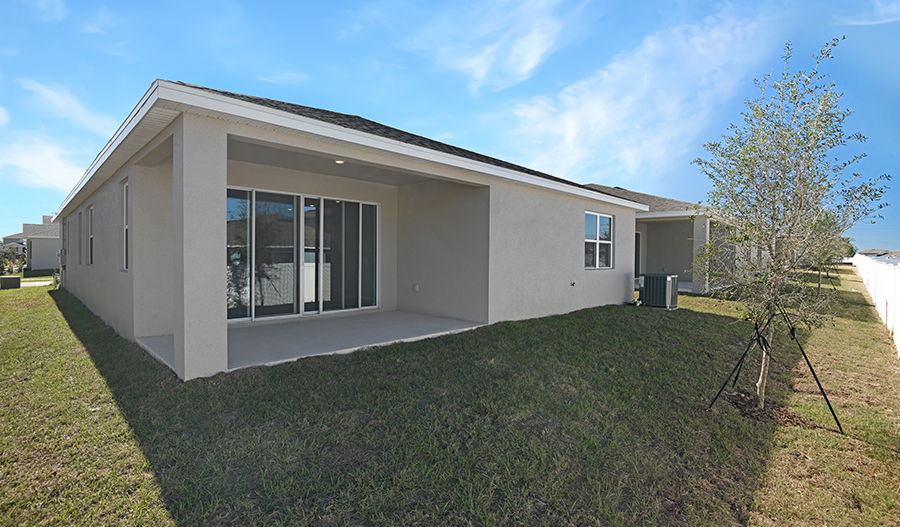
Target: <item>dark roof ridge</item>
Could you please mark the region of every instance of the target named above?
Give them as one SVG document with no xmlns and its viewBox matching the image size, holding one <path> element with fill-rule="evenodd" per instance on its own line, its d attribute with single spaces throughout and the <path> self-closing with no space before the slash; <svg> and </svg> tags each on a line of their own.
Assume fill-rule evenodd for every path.
<svg viewBox="0 0 900 527">
<path fill-rule="evenodd" d="M 181 81 L 165 81 L 176 84 L 217 94 L 250 103 L 255 104 L 324 122 L 345 128 L 370 134 L 408 144 L 503 168 L 614 197 L 621 197 L 602 190 L 561 178 L 535 170 L 434 140 L 379 123 L 356 115 L 342 113 L 271 99 L 210 88 Z"/>
<path fill-rule="evenodd" d="M 677 212 L 686 211 L 692 209 L 696 204 L 655 195 L 633 191 L 619 187 L 612 187 L 596 184 L 587 184 L 586 186 L 608 194 L 640 203 L 644 204 L 650 207 L 649 212 Z"/>
</svg>

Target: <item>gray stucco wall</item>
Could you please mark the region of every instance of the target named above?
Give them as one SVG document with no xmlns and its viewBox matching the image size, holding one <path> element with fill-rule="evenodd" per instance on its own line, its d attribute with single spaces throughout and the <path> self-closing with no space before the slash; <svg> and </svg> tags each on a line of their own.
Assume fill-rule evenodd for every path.
<svg viewBox="0 0 900 527">
<path fill-rule="evenodd" d="M 129 181 L 132 174 L 131 166 L 120 170 L 80 204 L 65 220 L 69 220 L 67 264 L 63 284 L 65 288 L 77 297 L 93 312 L 125 338 L 134 338 L 132 272 L 124 270 L 123 251 L 123 181 Z M 94 209 L 94 254 L 93 265 L 89 265 L 88 233 L 88 218 L 91 205 Z M 78 228 L 78 212 L 82 213 L 81 229 Z M 79 251 L 82 256 L 79 265 Z"/>
<path fill-rule="evenodd" d="M 67 215 L 68 249 L 65 286 L 125 338 L 174 334 L 176 372 L 184 379 L 208 375 L 227 369 L 227 324 L 225 308 L 225 188 L 229 187 L 379 203 L 379 307 L 384 310 L 403 310 L 488 323 L 558 314 L 606 304 L 618 304 L 633 300 L 634 210 L 512 181 L 474 171 L 402 157 L 388 157 L 370 149 L 357 149 L 191 115 L 184 114 Z M 272 144 L 351 159 L 372 167 L 398 166 L 398 172 L 378 181 L 330 176 L 228 158 L 229 136 L 239 136 Z M 612 215 L 614 230 L 613 265 L 610 269 L 584 269 L 584 213 L 588 211 Z M 132 199 L 130 224 L 131 260 L 128 271 L 123 265 L 123 183 L 128 181 Z M 88 207 L 94 206 L 94 265 L 88 265 L 87 245 Z M 654 237 L 648 229 L 648 248 Z"/>
<path fill-rule="evenodd" d="M 488 302 L 490 199 L 490 189 L 434 180 L 399 187 L 397 272 L 398 280 L 398 309 L 408 311 L 478 322 L 489 322 Z"/>
<path fill-rule="evenodd" d="M 60 250 L 61 244 L 60 238 L 49 238 L 33 237 L 28 239 L 27 246 L 27 263 L 30 269 L 58 269 L 60 265 L 57 254 Z"/>
<path fill-rule="evenodd" d="M 645 273 L 655 273 L 678 274 L 680 282 L 689 282 L 693 280 L 693 225 L 691 219 L 681 219 L 677 220 L 653 221 L 645 222 L 647 235 L 645 259 L 646 263 Z"/>
<path fill-rule="evenodd" d="M 641 233 L 640 262 L 640 268 L 637 272 L 637 274 L 642 274 L 647 273 L 647 247 L 648 231 L 646 223 L 636 222 L 635 229 L 636 233 Z"/>
<path fill-rule="evenodd" d="M 156 165 L 151 167 L 135 165 L 132 178 L 132 246 L 131 271 L 134 277 L 134 331 L 136 337 L 174 334 L 173 301 L 174 282 L 173 243 L 173 200 L 172 157 L 168 156 Z"/>
<path fill-rule="evenodd" d="M 633 301 L 634 211 L 586 199 L 513 184 L 497 183 L 491 186 L 490 322 L 540 317 L 608 304 L 618 304 Z M 584 215 L 586 211 L 612 215 L 614 230 L 613 265 L 611 269 L 584 269 Z"/>
</svg>

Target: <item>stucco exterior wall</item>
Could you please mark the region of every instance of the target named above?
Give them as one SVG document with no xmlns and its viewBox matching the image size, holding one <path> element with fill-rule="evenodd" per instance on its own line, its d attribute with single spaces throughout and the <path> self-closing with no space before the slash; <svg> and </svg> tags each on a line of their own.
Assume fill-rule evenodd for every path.
<svg viewBox="0 0 900 527">
<path fill-rule="evenodd" d="M 478 322 L 489 322 L 489 290 L 488 286 L 490 242 L 490 189 L 435 180 L 415 184 L 405 185 L 399 188 L 397 271 L 398 283 L 398 309 L 408 311 Z"/>
<path fill-rule="evenodd" d="M 27 248 L 26 252 L 27 258 L 27 264 L 29 268 L 34 270 L 45 269 L 59 269 L 59 259 L 56 254 L 60 251 L 61 245 L 60 238 L 29 237 L 27 243 Z"/>
<path fill-rule="evenodd" d="M 172 156 L 168 157 L 153 167 L 135 165 L 131 181 L 132 206 L 131 233 L 131 272 L 134 278 L 134 336 L 138 337 L 174 334 L 173 304 L 174 300 L 173 223 L 173 199 Z"/>
<path fill-rule="evenodd" d="M 635 211 L 546 188 L 548 184 L 521 177 L 516 183 L 471 164 L 455 165 L 441 159 L 417 158 L 364 145 L 333 142 L 182 113 L 108 179 L 79 203 L 66 207 L 67 263 L 63 285 L 125 338 L 174 335 L 174 370 L 183 379 L 212 375 L 228 368 L 226 294 L 226 187 L 375 203 L 379 204 L 378 305 L 381 310 L 402 310 L 487 323 L 544 316 L 607 304 L 619 304 L 633 300 Z M 584 269 L 584 213 L 588 211 L 613 216 L 613 266 L 609 269 Z M 127 270 L 123 261 L 124 183 L 128 183 L 131 197 L 129 222 L 130 258 Z M 313 173 L 308 164 L 319 162 L 320 171 L 333 174 L 331 161 L 345 161 L 354 167 L 353 178 Z M 90 206 L 93 211 L 94 258 L 91 265 L 87 241 Z M 655 238 L 648 228 L 647 248 Z"/>
<path fill-rule="evenodd" d="M 398 191 L 396 186 L 315 174 L 246 162 L 230 160 L 228 164 L 228 186 L 239 187 L 258 190 L 375 203 L 379 203 L 380 223 L 380 236 L 379 255 L 381 267 L 381 280 L 379 290 L 379 307 L 384 310 L 397 310 L 397 201 Z"/>
<path fill-rule="evenodd" d="M 66 270 L 63 284 L 65 288 L 77 297 L 93 312 L 125 338 L 133 339 L 133 293 L 131 271 L 124 271 L 123 250 L 123 182 L 131 180 L 132 168 L 128 166 L 119 171 L 79 205 L 66 219 L 70 221 L 67 243 L 68 247 Z M 94 255 L 92 265 L 89 259 L 89 207 L 94 209 L 93 223 Z M 78 212 L 82 213 L 81 229 L 78 226 Z M 79 265 L 79 251 L 82 257 Z"/>
<path fill-rule="evenodd" d="M 497 183 L 491 186 L 490 253 L 490 322 L 531 318 L 564 313 L 595 306 L 633 301 L 634 211 L 590 200 L 512 184 Z M 613 215 L 613 265 L 611 269 L 584 269 L 584 215 L 586 211 Z"/>
<path fill-rule="evenodd" d="M 647 253 L 648 249 L 647 245 L 648 233 L 647 224 L 637 221 L 635 227 L 636 233 L 640 233 L 640 269 L 636 271 L 638 275 L 647 273 Z"/>
<path fill-rule="evenodd" d="M 693 225 L 690 219 L 656 221 L 646 222 L 647 230 L 646 273 L 654 273 L 677 274 L 680 282 L 689 282 L 693 280 Z"/>
</svg>

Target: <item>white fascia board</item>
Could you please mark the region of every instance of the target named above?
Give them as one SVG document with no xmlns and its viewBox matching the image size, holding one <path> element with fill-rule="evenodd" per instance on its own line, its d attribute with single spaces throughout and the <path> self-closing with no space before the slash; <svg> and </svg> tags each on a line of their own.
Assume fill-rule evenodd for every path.
<svg viewBox="0 0 900 527">
<path fill-rule="evenodd" d="M 23 239 L 26 239 L 24 240 L 37 239 L 60 239 L 60 236 L 49 236 L 43 235 L 41 236 L 29 236 Z"/>
<path fill-rule="evenodd" d="M 57 223 L 60 215 L 83 188 L 88 184 L 99 169 L 154 106 L 169 102 L 202 115 L 216 112 L 258 122 L 291 129 L 332 140 L 382 151 L 390 154 L 408 157 L 453 167 L 505 180 L 619 206 L 637 211 L 648 211 L 649 207 L 639 203 L 481 162 L 347 128 L 206 91 L 157 79 L 150 87 L 97 156 L 54 214 L 52 220 Z"/>
<path fill-rule="evenodd" d="M 53 216 L 51 222 L 56 222 L 60 214 L 72 200 L 86 185 L 97 171 L 141 120 L 146 113 L 152 108 L 156 100 L 160 81 L 156 80 L 147 91 L 93 161 L 75 187 L 71 190 Z"/>
<path fill-rule="evenodd" d="M 696 210 L 674 211 L 648 212 L 641 212 L 636 214 L 636 220 L 665 219 L 688 218 L 695 216 L 700 216 L 709 217 L 711 216 L 706 209 L 700 209 Z"/>
<path fill-rule="evenodd" d="M 537 187 L 607 203 L 638 211 L 647 211 L 649 207 L 639 203 L 508 169 L 411 144 L 347 128 L 207 91 L 159 80 L 158 99 L 255 121 L 295 130 L 333 140 L 444 165 Z"/>
</svg>

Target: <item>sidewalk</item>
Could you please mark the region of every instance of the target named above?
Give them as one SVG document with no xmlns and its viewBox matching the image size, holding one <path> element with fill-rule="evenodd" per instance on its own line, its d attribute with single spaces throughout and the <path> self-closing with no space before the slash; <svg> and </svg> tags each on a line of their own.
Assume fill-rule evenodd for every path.
<svg viewBox="0 0 900 527">
<path fill-rule="evenodd" d="M 22 281 L 20 284 L 21 287 L 29 287 L 48 286 L 52 285 L 52 280 L 45 281 Z"/>
</svg>

